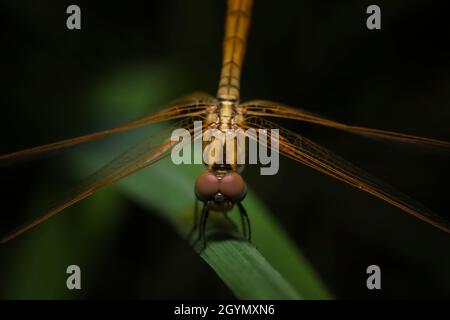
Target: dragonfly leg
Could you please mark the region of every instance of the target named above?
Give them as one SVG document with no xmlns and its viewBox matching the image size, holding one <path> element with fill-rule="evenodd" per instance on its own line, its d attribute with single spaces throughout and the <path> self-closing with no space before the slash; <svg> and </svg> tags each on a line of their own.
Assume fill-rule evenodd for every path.
<svg viewBox="0 0 450 320">
<path fill-rule="evenodd" d="M 251 228 L 249 218 L 245 209 L 243 205 L 240 202 L 236 204 L 238 205 L 238 206 L 241 219 L 244 236 L 250 243 L 251 241 Z"/>
<path fill-rule="evenodd" d="M 244 215 L 242 214 L 241 209 L 240 207 L 239 209 L 240 217 L 242 229 L 243 237 L 247 239 L 248 237 L 247 225 L 247 221 Z"/>
<path fill-rule="evenodd" d="M 203 207 L 202 212 L 200 219 L 200 223 L 199 230 L 198 238 L 196 242 L 201 240 L 203 244 L 203 246 L 202 250 L 206 248 L 206 233 L 205 235 L 206 228 L 206 224 L 209 213 L 208 203 L 205 203 Z"/>
<path fill-rule="evenodd" d="M 198 202 L 199 202 L 196 198 L 194 206 L 194 219 L 192 227 L 187 236 L 187 240 L 190 242 L 191 239 L 193 234 L 194 234 L 198 227 L 199 213 L 199 207 Z"/>
</svg>

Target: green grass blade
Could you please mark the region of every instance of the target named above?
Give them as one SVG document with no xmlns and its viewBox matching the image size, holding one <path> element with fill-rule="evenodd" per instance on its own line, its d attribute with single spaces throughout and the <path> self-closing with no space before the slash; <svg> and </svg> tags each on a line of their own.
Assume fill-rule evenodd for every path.
<svg viewBox="0 0 450 320">
<path fill-rule="evenodd" d="M 234 240 L 224 240 L 226 241 L 213 242 L 209 243 L 207 249 L 202 252 L 201 256 L 215 271 L 218 275 L 234 293 L 238 298 L 245 299 L 300 299 L 301 297 L 297 291 L 283 278 L 255 248 L 247 242 Z"/>
</svg>

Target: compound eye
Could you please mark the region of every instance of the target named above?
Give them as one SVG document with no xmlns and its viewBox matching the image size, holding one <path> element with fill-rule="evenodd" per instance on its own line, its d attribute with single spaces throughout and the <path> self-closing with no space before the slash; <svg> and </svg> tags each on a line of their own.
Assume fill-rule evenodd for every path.
<svg viewBox="0 0 450 320">
<path fill-rule="evenodd" d="M 235 202 L 240 202 L 245 198 L 247 191 L 246 183 L 240 175 L 234 172 L 224 176 L 220 181 L 220 192 L 230 199 Z"/>
<path fill-rule="evenodd" d="M 197 198 L 201 201 L 205 202 L 212 199 L 219 191 L 220 184 L 219 180 L 213 173 L 209 172 L 205 172 L 198 177 L 195 184 L 195 191 Z"/>
</svg>

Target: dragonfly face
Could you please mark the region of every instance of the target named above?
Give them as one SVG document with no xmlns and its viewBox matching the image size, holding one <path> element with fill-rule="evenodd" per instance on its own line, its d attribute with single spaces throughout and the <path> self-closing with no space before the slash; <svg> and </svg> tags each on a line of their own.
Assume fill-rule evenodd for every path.
<svg viewBox="0 0 450 320">
<path fill-rule="evenodd" d="M 238 173 L 234 172 L 223 174 L 208 171 L 208 172 L 204 173 L 198 177 L 195 186 L 195 193 L 198 200 L 204 202 L 208 209 L 213 210 L 226 212 L 232 209 L 235 203 L 240 203 L 245 198 L 247 191 L 247 187 L 245 181 Z"/>
</svg>

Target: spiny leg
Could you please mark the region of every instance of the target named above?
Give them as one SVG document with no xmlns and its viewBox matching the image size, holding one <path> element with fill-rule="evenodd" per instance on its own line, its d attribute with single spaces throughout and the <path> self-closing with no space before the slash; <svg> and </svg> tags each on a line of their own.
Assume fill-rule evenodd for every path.
<svg viewBox="0 0 450 320">
<path fill-rule="evenodd" d="M 244 231 L 244 238 L 245 236 L 250 243 L 251 241 L 251 228 L 249 218 L 245 209 L 241 203 L 237 203 L 239 210 Z"/>
<path fill-rule="evenodd" d="M 198 238 L 196 242 L 202 240 L 203 244 L 203 250 L 206 246 L 206 233 L 205 235 L 206 228 L 206 224 L 209 213 L 208 203 L 204 203 L 200 220 L 199 233 Z"/>
<path fill-rule="evenodd" d="M 198 228 L 199 212 L 199 206 L 198 204 L 199 200 L 197 199 L 195 200 L 194 209 L 194 219 L 192 227 L 187 236 L 187 239 L 190 243 L 190 239 L 192 238 L 192 236 L 197 229 Z"/>
<path fill-rule="evenodd" d="M 242 229 L 243 236 L 247 239 L 248 238 L 247 223 L 247 222 L 244 215 L 241 212 L 241 208 L 239 208 L 240 217 Z"/>
</svg>

